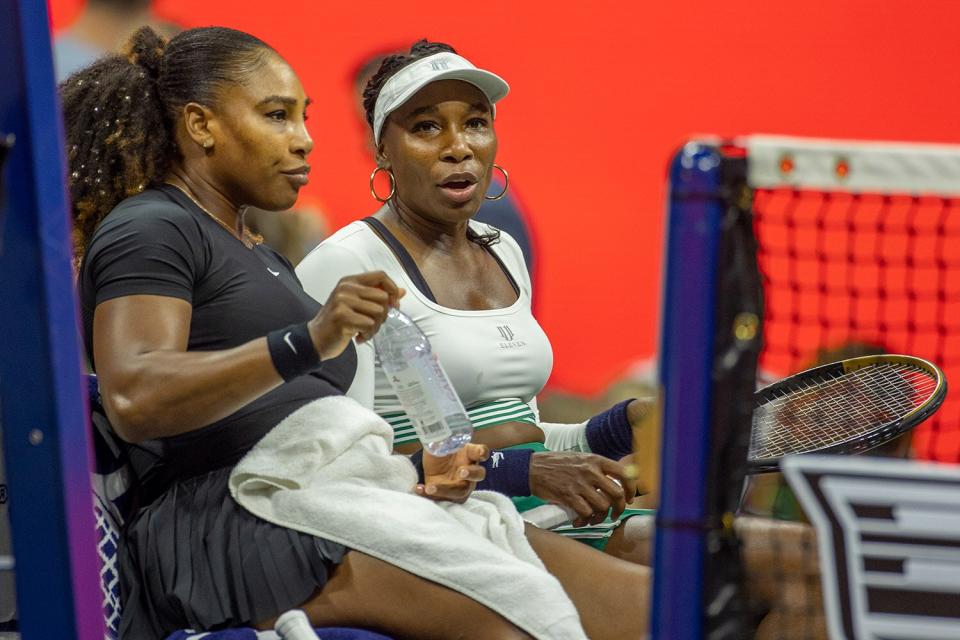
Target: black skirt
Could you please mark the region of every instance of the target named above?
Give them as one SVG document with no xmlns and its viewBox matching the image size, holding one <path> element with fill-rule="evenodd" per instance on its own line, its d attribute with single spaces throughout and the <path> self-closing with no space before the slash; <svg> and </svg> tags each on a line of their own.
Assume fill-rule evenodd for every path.
<svg viewBox="0 0 960 640">
<path fill-rule="evenodd" d="M 249 625 L 270 619 L 309 600 L 316 591 L 323 586 L 348 549 L 342 545 L 266 522 L 247 512 L 230 497 L 227 484 L 231 468 L 225 468 L 176 483 L 152 504 L 139 510 L 129 522 L 120 543 L 120 574 L 123 609 L 120 626 L 121 640 L 161 639 L 177 629 L 211 630 Z"/>
</svg>

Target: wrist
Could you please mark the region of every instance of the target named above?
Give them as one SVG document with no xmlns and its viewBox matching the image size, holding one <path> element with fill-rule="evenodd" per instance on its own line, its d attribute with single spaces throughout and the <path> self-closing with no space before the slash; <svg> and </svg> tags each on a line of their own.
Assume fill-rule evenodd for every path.
<svg viewBox="0 0 960 640">
<path fill-rule="evenodd" d="M 606 411 L 590 419 L 587 423 L 585 431 L 586 438 L 592 452 L 599 454 L 611 459 L 618 460 L 633 452 L 633 439 L 631 423 L 628 416 L 628 408 L 634 400 L 630 399 L 617 404 Z"/>
<path fill-rule="evenodd" d="M 267 336 L 267 343 L 272 362 L 280 377 L 286 382 L 315 370 L 321 363 L 319 353 L 312 338 L 308 323 L 304 322 L 270 332 Z"/>
<path fill-rule="evenodd" d="M 309 336 L 315 350 L 318 354 L 322 354 L 322 333 L 320 324 L 316 316 L 306 323 Z"/>
<path fill-rule="evenodd" d="M 534 451 L 527 449 L 513 449 L 504 451 L 492 451 L 489 458 L 481 464 L 486 469 L 486 476 L 484 480 L 477 484 L 476 490 L 483 490 L 494 491 L 512 497 L 531 496 L 530 473 L 531 462 Z"/>
</svg>

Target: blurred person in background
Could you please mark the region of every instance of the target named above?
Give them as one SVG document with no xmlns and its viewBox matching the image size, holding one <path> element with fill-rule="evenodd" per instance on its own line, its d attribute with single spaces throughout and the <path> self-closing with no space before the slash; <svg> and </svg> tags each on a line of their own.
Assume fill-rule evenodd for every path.
<svg viewBox="0 0 960 640">
<path fill-rule="evenodd" d="M 316 246 L 327 237 L 329 229 L 326 218 L 319 208 L 307 205 L 281 212 L 272 212 L 250 207 L 245 211 L 244 220 L 251 232 L 260 236 L 263 242 L 285 257 L 295 266 Z"/>
<path fill-rule="evenodd" d="M 87 0 L 77 19 L 66 29 L 57 34 L 54 41 L 54 62 L 57 81 L 61 82 L 73 73 L 89 65 L 105 54 L 118 52 L 140 26 L 149 25 L 162 35 L 169 38 L 183 29 L 174 23 L 158 19 L 152 12 L 152 0 Z"/>
</svg>

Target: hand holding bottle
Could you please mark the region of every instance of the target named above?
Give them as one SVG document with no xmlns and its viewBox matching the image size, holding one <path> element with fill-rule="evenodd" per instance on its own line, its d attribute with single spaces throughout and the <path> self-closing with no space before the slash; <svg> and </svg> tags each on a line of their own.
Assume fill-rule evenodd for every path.
<svg viewBox="0 0 960 640">
<path fill-rule="evenodd" d="M 361 343 L 372 338 L 386 318 L 388 311 L 397 306 L 405 291 L 399 287 L 381 270 L 342 278 L 329 296 L 323 307 L 307 325 L 321 361 L 333 358 L 341 354 L 354 337 Z"/>
<path fill-rule="evenodd" d="M 490 452 L 488 446 L 477 444 L 467 444 L 451 454 L 444 456 L 434 456 L 424 449 L 423 456 L 423 463 L 425 482 L 415 488 L 417 494 L 436 500 L 443 500 L 461 503 L 465 501 L 478 483 L 485 478 L 486 469 L 479 464 L 488 458 Z"/>
</svg>

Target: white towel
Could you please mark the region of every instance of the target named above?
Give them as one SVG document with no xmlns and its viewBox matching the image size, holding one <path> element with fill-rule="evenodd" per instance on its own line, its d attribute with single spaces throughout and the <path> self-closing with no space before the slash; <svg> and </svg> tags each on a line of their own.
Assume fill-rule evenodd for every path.
<svg viewBox="0 0 960 640">
<path fill-rule="evenodd" d="M 274 428 L 237 464 L 229 479 L 230 492 L 239 504 L 255 515 L 276 524 L 335 541 L 464 594 L 495 611 L 537 639 L 586 639 L 576 610 L 558 581 L 546 571 L 524 536 L 524 524 L 509 498 L 492 492 L 474 492 L 464 505 L 430 500 L 413 493 L 417 473 L 406 456 L 392 454 L 392 430 L 386 422 L 348 397 L 327 397 L 303 406 Z"/>
</svg>

